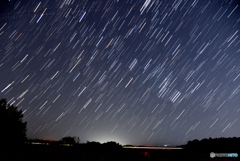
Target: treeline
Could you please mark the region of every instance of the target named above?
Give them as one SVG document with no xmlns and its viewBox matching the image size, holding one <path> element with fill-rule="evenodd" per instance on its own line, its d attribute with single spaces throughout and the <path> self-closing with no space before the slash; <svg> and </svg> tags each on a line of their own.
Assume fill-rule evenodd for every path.
<svg viewBox="0 0 240 161">
<path fill-rule="evenodd" d="M 210 137 L 209 139 L 205 138 L 201 140 L 197 140 L 197 139 L 190 141 L 185 145 L 180 146 L 187 150 L 192 151 L 207 151 L 224 152 L 224 153 L 231 152 L 229 153 L 236 152 L 240 152 L 240 137 L 236 137 L 222 138 L 224 137 L 218 138 L 212 138 Z"/>
<path fill-rule="evenodd" d="M 2 156 L 9 158 L 11 160 L 15 160 L 20 158 L 24 158 L 26 160 L 35 160 L 39 161 L 46 160 L 109 160 L 119 160 L 117 159 L 124 160 L 125 155 L 121 155 L 125 152 L 121 145 L 115 142 L 108 142 L 104 143 L 94 142 L 90 142 L 84 143 L 76 142 L 76 137 L 65 137 L 58 141 L 52 140 L 32 139 L 28 139 L 25 144 L 19 147 L 12 145 L 11 149 L 0 149 L 0 153 L 4 154 Z"/>
<path fill-rule="evenodd" d="M 28 139 L 25 143 L 25 145 L 41 145 L 58 146 L 71 146 L 79 148 L 92 149 L 107 149 L 111 150 L 114 149 L 118 149 L 123 148 L 121 147 L 123 146 L 118 143 L 113 141 L 102 143 L 102 144 L 98 142 L 92 141 L 93 142 L 87 141 L 87 143 L 80 143 L 80 141 L 79 137 L 75 137 L 67 136 L 69 137 L 65 137 L 60 140 L 57 141 L 53 140 L 34 139 Z"/>
<path fill-rule="evenodd" d="M 36 139 L 27 139 L 25 143 L 26 144 L 31 144 L 35 145 L 33 144 L 39 145 L 37 144 L 42 145 L 64 145 L 71 146 L 75 145 L 80 144 L 80 139 L 79 137 L 75 137 L 67 136 L 68 137 L 63 137 L 63 138 L 57 141 L 53 140 Z"/>
</svg>

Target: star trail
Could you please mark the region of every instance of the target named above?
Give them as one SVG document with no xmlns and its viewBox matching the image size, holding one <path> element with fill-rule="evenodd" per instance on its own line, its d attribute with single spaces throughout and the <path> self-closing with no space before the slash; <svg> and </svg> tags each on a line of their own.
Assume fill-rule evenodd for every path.
<svg viewBox="0 0 240 161">
<path fill-rule="evenodd" d="M 77 136 L 81 138 L 81 142 L 92 141 L 115 141 L 121 144 L 150 145 L 161 145 L 168 144 L 177 145 L 184 144 L 190 140 L 197 139 L 223 137 L 239 137 L 240 93 L 240 4 L 238 0 L 106 0 L 79 0 L 39 1 L 10 0 L 1 2 L 0 13 L 0 70 L 1 74 L 0 89 L 0 97 L 7 98 L 8 103 L 18 107 L 23 113 L 28 128 L 27 137 L 32 138 L 37 138 L 58 140 L 65 136 Z"/>
</svg>

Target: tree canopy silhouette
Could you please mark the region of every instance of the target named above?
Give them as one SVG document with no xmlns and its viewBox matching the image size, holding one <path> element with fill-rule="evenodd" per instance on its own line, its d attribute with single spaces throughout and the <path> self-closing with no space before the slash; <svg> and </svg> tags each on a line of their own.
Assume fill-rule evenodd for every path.
<svg viewBox="0 0 240 161">
<path fill-rule="evenodd" d="M 0 99 L 0 131 L 1 129 L 0 136 L 0 145 L 3 146 L 20 145 L 24 144 L 25 140 L 27 139 L 26 134 L 27 130 L 26 125 L 27 127 L 27 122 L 23 122 L 22 118 L 23 118 L 22 110 L 17 110 L 17 107 L 7 104 L 7 103 L 6 99 L 2 99 L 4 98 Z"/>
<path fill-rule="evenodd" d="M 76 145 L 74 144 L 79 144 L 80 142 L 80 138 L 75 136 L 74 137 L 68 136 L 66 137 L 64 137 L 60 140 L 64 143 L 67 144 Z"/>
</svg>

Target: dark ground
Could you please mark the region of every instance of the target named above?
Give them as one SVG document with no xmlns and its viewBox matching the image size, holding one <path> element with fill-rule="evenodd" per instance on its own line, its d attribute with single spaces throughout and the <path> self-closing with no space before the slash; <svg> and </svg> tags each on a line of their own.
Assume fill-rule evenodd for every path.
<svg viewBox="0 0 240 161">
<path fill-rule="evenodd" d="M 28 161 L 26 160 L 39 161 L 45 161 L 50 160 L 54 161 L 58 160 L 77 161 L 129 161 L 127 160 L 136 161 L 177 161 L 175 160 L 183 161 L 187 160 L 200 161 L 221 161 L 240 160 L 239 156 L 236 158 L 210 158 L 210 151 L 197 151 L 189 149 L 188 150 L 184 149 L 168 150 L 140 149 L 118 148 L 113 148 L 105 147 L 105 148 L 98 146 L 97 147 L 91 146 L 82 145 L 72 146 L 36 145 L 27 145 L 19 147 L 15 146 L 16 147 L 1 147 L 1 157 L 3 161 L 8 160 L 12 161 L 13 160 L 21 160 Z M 233 150 L 232 153 L 236 153 Z"/>
</svg>

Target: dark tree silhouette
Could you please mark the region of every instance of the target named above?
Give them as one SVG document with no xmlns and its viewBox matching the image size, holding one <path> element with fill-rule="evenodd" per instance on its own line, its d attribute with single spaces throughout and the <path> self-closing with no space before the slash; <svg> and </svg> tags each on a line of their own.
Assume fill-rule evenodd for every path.
<svg viewBox="0 0 240 161">
<path fill-rule="evenodd" d="M 27 128 L 26 130 L 27 122 L 23 122 L 22 118 L 23 118 L 22 110 L 17 110 L 17 107 L 15 107 L 12 105 L 7 104 L 7 103 L 6 99 L 2 99 L 4 98 L 0 99 L 0 131 L 1 129 L 0 136 L 0 145 L 3 146 L 23 145 L 25 142 L 27 138 L 26 136 Z"/>
<path fill-rule="evenodd" d="M 185 149 L 189 151 L 196 152 L 216 151 L 220 152 L 231 152 L 229 153 L 236 152 L 240 152 L 240 138 L 235 137 L 231 138 L 226 138 L 220 137 L 222 138 L 208 138 L 210 139 L 205 138 L 201 140 L 197 140 L 197 139 L 190 141 L 185 145 L 181 146 Z"/>
<path fill-rule="evenodd" d="M 60 140 L 65 144 L 68 144 L 75 145 L 76 143 L 75 137 L 66 136 L 68 137 L 64 137 Z"/>
<path fill-rule="evenodd" d="M 113 141 L 111 141 L 109 142 L 103 143 L 103 147 L 106 149 L 111 150 L 121 149 L 122 147 L 120 144 Z"/>
</svg>

